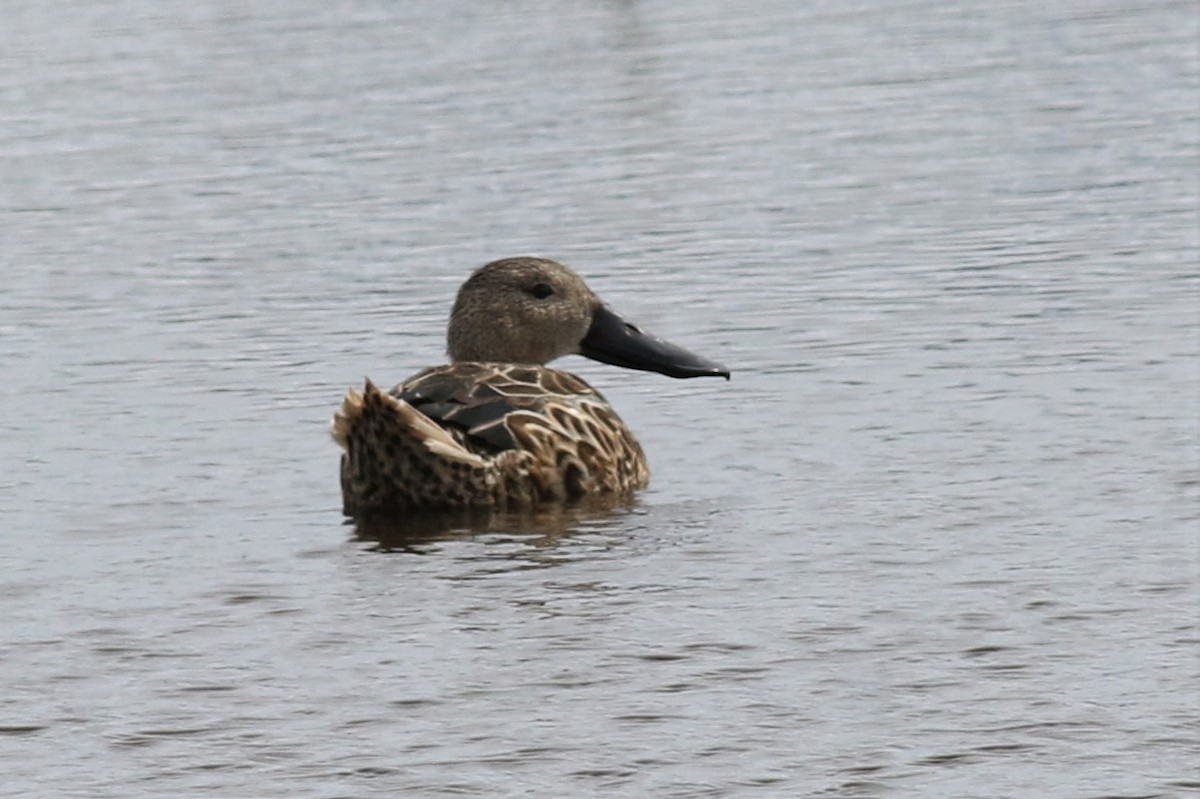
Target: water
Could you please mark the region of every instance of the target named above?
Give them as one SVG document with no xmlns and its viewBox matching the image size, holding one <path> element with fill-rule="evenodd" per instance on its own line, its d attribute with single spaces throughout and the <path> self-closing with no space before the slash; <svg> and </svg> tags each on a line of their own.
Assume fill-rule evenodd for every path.
<svg viewBox="0 0 1200 799">
<path fill-rule="evenodd" d="M 751 4 L 636 2 L 239 4 L 115 1 L 6 5 L 0 33 L 0 464 L 0 598 L 0 756 L 6 796 L 1168 797 L 1197 792 L 1200 328 L 1197 203 L 1197 10 L 1187 2 Z M 525 252 L 563 258 L 630 319 L 735 368 L 734 381 L 678 381 L 565 359 L 607 395 L 646 446 L 655 480 L 633 508 L 382 548 L 343 525 L 328 419 L 343 391 L 366 375 L 388 384 L 442 358 L 444 320 L 457 283 L 484 260 Z"/>
</svg>

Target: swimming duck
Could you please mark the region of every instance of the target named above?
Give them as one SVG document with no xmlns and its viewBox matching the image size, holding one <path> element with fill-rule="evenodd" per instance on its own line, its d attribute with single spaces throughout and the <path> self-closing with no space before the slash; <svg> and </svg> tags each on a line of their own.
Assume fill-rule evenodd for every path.
<svg viewBox="0 0 1200 799">
<path fill-rule="evenodd" d="M 641 445 L 601 394 L 577 376 L 545 365 L 563 355 L 576 354 L 624 368 L 653 371 L 677 378 L 731 375 L 726 367 L 644 332 L 609 309 L 571 268 L 554 261 L 527 256 L 493 261 L 475 271 L 459 290 L 448 325 L 449 364 L 427 368 L 385 393 L 367 379 L 363 391 L 349 390 L 333 420 L 332 436 L 343 450 L 340 469 L 344 512 L 349 516 L 473 507 L 520 509 L 548 502 L 565 502 L 596 494 L 627 494 L 648 484 L 649 471 Z"/>
</svg>

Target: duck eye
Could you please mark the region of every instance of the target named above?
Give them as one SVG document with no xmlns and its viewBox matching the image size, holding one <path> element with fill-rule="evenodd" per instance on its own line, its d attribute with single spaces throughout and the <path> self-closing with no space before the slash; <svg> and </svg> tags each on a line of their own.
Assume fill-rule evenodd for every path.
<svg viewBox="0 0 1200 799">
<path fill-rule="evenodd" d="M 553 287 L 545 283 L 537 283 L 528 290 L 536 299 L 544 299 L 554 294 L 555 293 Z"/>
</svg>

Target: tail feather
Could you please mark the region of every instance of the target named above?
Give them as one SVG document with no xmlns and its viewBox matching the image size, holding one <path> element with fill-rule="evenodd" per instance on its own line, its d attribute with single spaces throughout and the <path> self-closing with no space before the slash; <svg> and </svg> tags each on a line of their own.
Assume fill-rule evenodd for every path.
<svg viewBox="0 0 1200 799">
<path fill-rule="evenodd" d="M 418 506 L 442 502 L 453 497 L 458 501 L 472 502 L 472 495 L 487 481 L 482 477 L 488 462 L 464 447 L 445 430 L 408 403 L 379 390 L 370 380 L 366 380 L 363 392 L 349 390 L 333 420 L 331 435 L 345 453 L 342 459 L 342 482 L 344 509 L 347 513 L 388 506 Z"/>
</svg>

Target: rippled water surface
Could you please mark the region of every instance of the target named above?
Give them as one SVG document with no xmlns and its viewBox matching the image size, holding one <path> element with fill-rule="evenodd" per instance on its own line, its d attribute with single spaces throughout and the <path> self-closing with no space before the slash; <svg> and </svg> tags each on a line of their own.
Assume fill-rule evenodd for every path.
<svg viewBox="0 0 1200 799">
<path fill-rule="evenodd" d="M 1200 524 L 1197 7 L 1189 2 L 806 3 L 537 2 L 13 2 L 0 27 L 0 519 L 0 757 L 5 797 L 649 796 L 660 797 L 1174 797 L 1200 791 L 1197 568 Z M 457 284 L 485 259 L 525 252 L 566 259 L 627 317 L 734 367 L 733 381 L 675 381 L 570 358 L 561 363 L 602 389 L 645 444 L 655 481 L 634 505 L 382 547 L 343 525 L 329 417 L 344 390 L 368 375 L 388 385 L 442 358 L 444 321 Z"/>
</svg>

